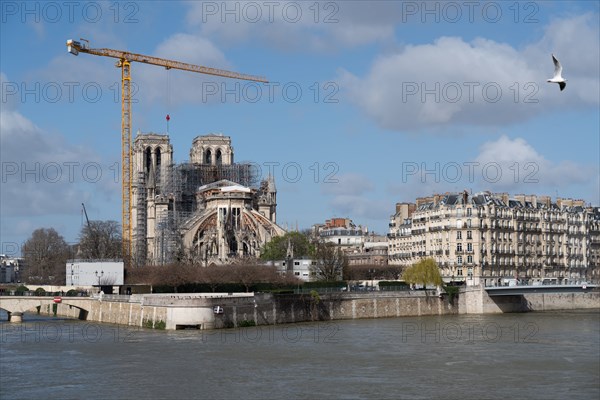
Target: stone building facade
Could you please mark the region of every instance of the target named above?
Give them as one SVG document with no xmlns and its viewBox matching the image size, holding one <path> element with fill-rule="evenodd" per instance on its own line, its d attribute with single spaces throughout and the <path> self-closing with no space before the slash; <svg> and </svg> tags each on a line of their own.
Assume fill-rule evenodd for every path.
<svg viewBox="0 0 600 400">
<path fill-rule="evenodd" d="M 272 176 L 261 182 L 251 164 L 235 163 L 231 138 L 220 134 L 213 134 L 196 137 L 192 143 L 189 162 L 178 164 L 173 163 L 173 151 L 168 135 L 150 133 L 146 134 L 138 133 L 134 141 L 133 152 L 133 169 L 134 183 L 132 193 L 132 226 L 134 245 L 134 263 L 138 265 L 151 264 L 164 264 L 186 259 L 205 265 L 224 264 L 245 256 L 258 257 L 263 246 L 275 236 L 285 234 L 276 222 L 277 192 Z"/>
<path fill-rule="evenodd" d="M 564 199 L 559 198 L 553 202 L 549 196 L 494 194 L 487 192 L 472 195 L 464 193 L 450 193 L 417 199 L 416 203 L 399 203 L 390 223 L 388 255 L 390 265 L 410 266 L 423 258 L 431 257 L 438 263 L 444 281 L 464 281 L 469 285 L 483 284 L 488 285 L 502 284 L 505 279 L 515 279 L 529 283 L 557 283 L 598 282 L 600 278 L 600 208 L 586 206 L 582 200 Z"/>
<path fill-rule="evenodd" d="M 388 264 L 388 246 L 386 237 L 369 233 L 368 228 L 360 225 L 356 226 L 350 218 L 334 218 L 326 220 L 324 224 L 317 224 L 313 226 L 313 235 L 316 239 L 332 243 L 342 249 L 345 253 L 348 265 L 367 265 L 380 266 Z"/>
</svg>

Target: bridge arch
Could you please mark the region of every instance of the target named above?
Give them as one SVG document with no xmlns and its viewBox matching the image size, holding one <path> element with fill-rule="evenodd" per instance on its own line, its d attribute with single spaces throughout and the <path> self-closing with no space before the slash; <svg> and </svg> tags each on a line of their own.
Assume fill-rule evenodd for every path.
<svg viewBox="0 0 600 400">
<path fill-rule="evenodd" d="M 0 309 L 6 311 L 11 322 L 20 322 L 22 315 L 29 312 L 37 311 L 39 306 L 40 307 L 56 304 L 53 297 L 17 296 L 11 296 L 7 297 L 0 297 Z M 76 299 L 62 298 L 62 300 L 59 304 L 73 307 L 79 309 L 79 313 L 78 318 L 85 320 L 89 312 L 91 299 Z"/>
</svg>

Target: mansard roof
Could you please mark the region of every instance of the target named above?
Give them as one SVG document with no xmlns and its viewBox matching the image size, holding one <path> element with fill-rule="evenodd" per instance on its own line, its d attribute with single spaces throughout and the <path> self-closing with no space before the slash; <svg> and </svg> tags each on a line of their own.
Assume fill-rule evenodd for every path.
<svg viewBox="0 0 600 400">
<path fill-rule="evenodd" d="M 522 199 L 508 198 L 508 194 L 495 194 L 486 191 L 473 194 L 466 194 L 466 192 L 447 193 L 443 195 L 436 196 L 425 199 L 426 201 L 420 203 L 415 211 L 421 211 L 436 210 L 443 206 L 452 207 L 463 205 L 470 204 L 476 207 L 492 206 L 502 208 L 518 209 L 562 211 L 574 213 L 579 213 L 584 212 L 587 208 L 580 205 L 567 205 L 555 202 L 543 201 L 540 197 L 536 203 Z M 526 197 L 522 195 L 518 195 L 517 197 L 521 196 Z"/>
</svg>

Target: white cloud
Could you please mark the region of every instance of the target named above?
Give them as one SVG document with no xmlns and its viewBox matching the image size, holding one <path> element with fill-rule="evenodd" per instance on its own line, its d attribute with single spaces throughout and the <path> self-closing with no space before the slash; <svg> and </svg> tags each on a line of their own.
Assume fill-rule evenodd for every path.
<svg viewBox="0 0 600 400">
<path fill-rule="evenodd" d="M 373 199 L 371 196 L 375 190 L 375 186 L 369 177 L 361 174 L 350 173 L 341 175 L 335 177 L 337 183 L 321 183 L 321 192 L 326 196 L 331 196 L 328 203 L 334 215 L 339 215 L 348 216 L 356 220 L 362 220 L 367 219 L 372 220 L 383 219 L 387 219 L 389 212 L 389 204 L 381 199 Z"/>
<path fill-rule="evenodd" d="M 199 29 L 201 34 L 227 45 L 236 45 L 258 41 L 284 51 L 296 50 L 307 51 L 330 51 L 342 47 L 351 47 L 393 39 L 394 27 L 401 17 L 401 2 L 372 1 L 333 2 L 329 1 L 293 2 L 295 1 L 271 2 L 238 1 L 229 3 L 219 2 L 191 2 L 189 11 L 186 17 L 189 26 L 193 29 Z"/>
<path fill-rule="evenodd" d="M 68 144 L 61 135 L 53 134 L 44 131 L 16 110 L 2 110 L 0 112 L 0 124 L 2 128 L 0 132 L 2 169 L 1 213 L 3 218 L 40 216 L 58 214 L 74 214 L 79 212 L 80 204 L 92 198 L 92 192 L 109 196 L 117 192 L 118 186 L 109 175 L 109 171 L 99 162 L 99 158 L 92 150 L 82 147 Z"/>
<path fill-rule="evenodd" d="M 151 100 L 164 102 L 168 101 L 175 105 L 180 104 L 206 102 L 210 100 L 215 100 L 218 96 L 205 96 L 203 82 L 207 82 L 211 84 L 223 82 L 223 78 L 207 75 L 184 71 L 167 71 L 163 68 L 136 63 L 134 81 L 139 85 L 139 98 L 145 101 Z M 210 41 L 199 36 L 181 33 L 177 33 L 169 37 L 158 45 L 153 54 L 158 57 L 214 68 L 232 70 L 231 64 L 226 60 L 225 55 Z"/>
<path fill-rule="evenodd" d="M 178 70 L 167 70 L 162 67 L 135 62 L 131 66 L 132 94 L 136 107 L 158 103 L 168 108 L 191 103 L 199 104 L 221 102 L 226 90 L 231 90 L 235 85 L 245 84 L 238 81 L 221 77 Z M 114 68 L 115 59 L 80 54 L 76 59 L 65 51 L 50 62 L 48 66 L 31 72 L 25 78 L 28 88 L 38 83 L 42 88 L 56 86 L 62 90 L 61 102 L 69 102 L 69 86 L 74 88 L 75 102 L 88 100 L 82 96 L 89 92 L 91 97 L 96 98 L 95 92 L 100 91 L 103 100 L 120 103 L 121 75 L 119 69 Z M 232 70 L 236 69 L 226 58 L 225 54 L 209 40 L 197 35 L 182 33 L 177 33 L 165 38 L 149 55 L 172 60 L 219 69 Z M 127 50 L 123 45 L 109 41 L 103 47 Z M 234 95 L 228 95 L 225 100 L 234 102 Z M 244 73 L 252 74 L 252 71 L 238 71 Z M 49 90 L 50 96 L 55 92 Z"/>
<path fill-rule="evenodd" d="M 374 186 L 371 180 L 367 177 L 361 174 L 352 174 L 350 173 L 337 176 L 331 179 L 331 182 L 323 182 L 321 185 L 321 192 L 325 194 L 334 195 L 358 195 L 371 192 Z"/>
<path fill-rule="evenodd" d="M 337 195 L 329 203 L 335 215 L 343 215 L 348 216 L 354 220 L 357 221 L 364 219 L 378 220 L 387 219 L 391 213 L 390 203 L 380 200 L 375 200 L 360 196 L 352 195 Z"/>
<path fill-rule="evenodd" d="M 472 159 L 445 161 L 430 161 L 422 163 L 403 163 L 400 168 L 398 181 L 388 185 L 387 192 L 402 201 L 414 201 L 415 197 L 429 196 L 435 193 L 455 192 L 464 190 L 500 192 L 555 195 L 558 189 L 562 194 L 569 193 L 578 193 L 595 203 L 598 198 L 588 196 L 597 196 L 599 170 L 598 166 L 588 165 L 571 161 L 553 161 L 548 159 L 522 138 L 510 138 L 502 134 L 498 139 L 483 143 Z"/>
<path fill-rule="evenodd" d="M 441 37 L 429 44 L 409 45 L 395 53 L 382 56 L 376 59 L 365 77 L 360 78 L 345 70 L 340 71 L 339 82 L 347 100 L 355 104 L 367 115 L 384 128 L 399 131 L 418 129 L 444 128 L 449 124 L 481 126 L 489 125 L 497 126 L 524 120 L 543 113 L 555 112 L 560 108 L 597 107 L 600 102 L 599 63 L 600 49 L 597 15 L 586 15 L 552 22 L 547 28 L 545 34 L 540 41 L 522 50 L 491 40 L 479 38 L 469 42 L 457 37 Z M 564 68 L 564 75 L 568 80 L 567 89 L 560 93 L 557 85 L 545 82 L 553 73 L 551 57 L 552 51 L 558 56 Z"/>
<path fill-rule="evenodd" d="M 482 169 L 489 165 L 488 173 L 481 174 L 482 182 L 480 184 L 491 186 L 494 190 L 521 191 L 525 188 L 532 188 L 531 193 L 546 189 L 559 188 L 563 189 L 576 185 L 585 185 L 598 176 L 598 168 L 569 161 L 554 162 L 547 159 L 522 138 L 511 139 L 503 135 L 497 140 L 484 143 L 481 147 L 480 152 L 474 161 L 480 164 Z"/>
</svg>

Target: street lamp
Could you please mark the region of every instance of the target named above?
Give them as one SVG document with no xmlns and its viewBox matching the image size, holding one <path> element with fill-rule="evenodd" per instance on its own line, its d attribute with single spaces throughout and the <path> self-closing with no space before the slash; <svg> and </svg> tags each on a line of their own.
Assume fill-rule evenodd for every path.
<svg viewBox="0 0 600 400">
<path fill-rule="evenodd" d="M 98 286 L 100 286 L 100 281 L 103 275 L 104 275 L 104 271 L 101 271 L 99 275 L 98 271 L 95 271 L 95 274 L 98 279 Z"/>
</svg>

